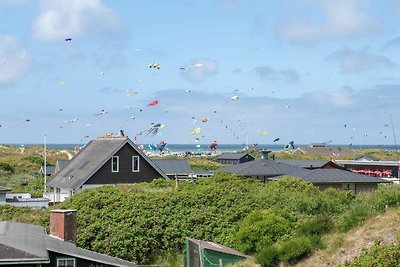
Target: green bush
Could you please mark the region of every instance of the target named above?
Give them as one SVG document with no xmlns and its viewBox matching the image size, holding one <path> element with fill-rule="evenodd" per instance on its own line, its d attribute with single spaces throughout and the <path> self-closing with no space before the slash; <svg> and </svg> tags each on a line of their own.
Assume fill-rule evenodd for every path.
<svg viewBox="0 0 400 267">
<path fill-rule="evenodd" d="M 330 217 L 326 216 L 322 216 L 318 217 L 307 219 L 303 221 L 302 222 L 298 228 L 296 232 L 301 235 L 306 236 L 318 236 L 326 232 L 331 229 L 332 225 L 332 222 Z"/>
<path fill-rule="evenodd" d="M 309 238 L 305 237 L 297 237 L 293 238 L 277 244 L 279 252 L 279 259 L 284 262 L 293 263 L 302 258 L 306 256 L 311 252 L 312 248 L 312 244 Z"/>
<path fill-rule="evenodd" d="M 257 262 L 263 267 L 273 267 L 277 265 L 279 261 L 279 252 L 275 245 L 271 245 L 263 248 L 256 256 Z"/>
<path fill-rule="evenodd" d="M 0 163 L 0 169 L 2 169 L 2 170 L 10 173 L 14 173 L 15 171 L 14 167 L 7 163 L 1 162 Z"/>
<path fill-rule="evenodd" d="M 356 201 L 349 207 L 348 211 L 344 212 L 344 213 L 339 215 L 336 220 L 336 226 L 341 232 L 345 232 L 349 230 L 353 227 L 360 225 L 363 222 L 368 218 L 372 216 L 377 213 L 372 209 L 372 208 L 370 204 L 362 201 Z"/>
<path fill-rule="evenodd" d="M 289 236 L 292 232 L 293 224 L 288 220 L 270 210 L 264 211 L 255 211 L 248 216 L 241 222 L 236 236 L 237 248 L 245 253 L 249 253 L 251 254 L 261 250 L 265 246 L 271 245 L 284 236 Z"/>
<path fill-rule="evenodd" d="M 357 257 L 350 262 L 345 264 L 344 266 L 349 267 L 362 267 L 366 266 L 377 267 L 396 267 L 400 266 L 400 248 L 395 240 L 394 242 L 388 245 L 378 244 L 375 245 L 371 248 L 367 250 L 364 250 L 362 254 Z"/>
</svg>

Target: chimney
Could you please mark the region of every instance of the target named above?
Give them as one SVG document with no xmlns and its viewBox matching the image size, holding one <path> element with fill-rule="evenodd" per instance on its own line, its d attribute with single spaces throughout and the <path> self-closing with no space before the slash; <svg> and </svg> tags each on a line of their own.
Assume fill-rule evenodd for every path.
<svg viewBox="0 0 400 267">
<path fill-rule="evenodd" d="M 264 150 L 264 149 L 260 151 L 261 153 L 261 159 L 268 159 L 268 154 L 272 151 L 268 150 Z"/>
<path fill-rule="evenodd" d="M 50 210 L 50 235 L 61 239 L 69 242 L 76 243 L 77 223 L 77 210 Z"/>
</svg>

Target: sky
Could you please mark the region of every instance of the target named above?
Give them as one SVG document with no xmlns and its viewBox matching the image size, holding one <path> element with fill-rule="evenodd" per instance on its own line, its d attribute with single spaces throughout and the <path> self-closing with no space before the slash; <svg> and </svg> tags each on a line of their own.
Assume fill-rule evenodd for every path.
<svg viewBox="0 0 400 267">
<path fill-rule="evenodd" d="M 171 144 L 208 144 L 215 140 L 221 144 L 286 144 L 291 141 L 300 144 L 323 142 L 335 144 L 395 144 L 395 133 L 400 134 L 400 15 L 400 0 L 268 0 L 207 0 L 133 1 L 89 0 L 0 0 L 0 143 L 26 144 L 43 142 L 45 136 L 48 143 L 85 143 L 94 138 L 109 133 L 118 134 L 121 129 L 137 144 L 158 143 L 162 140 Z"/>
</svg>

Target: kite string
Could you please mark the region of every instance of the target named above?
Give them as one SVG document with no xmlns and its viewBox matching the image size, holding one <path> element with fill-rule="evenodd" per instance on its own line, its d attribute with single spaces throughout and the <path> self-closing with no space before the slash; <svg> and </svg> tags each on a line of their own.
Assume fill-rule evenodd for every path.
<svg viewBox="0 0 400 267">
<path fill-rule="evenodd" d="M 399 178 L 399 174 L 400 160 L 398 147 L 397 142 L 395 131 L 395 130 L 391 114 L 389 114 L 389 116 L 391 124 L 393 135 L 395 146 L 396 153 L 397 157 L 398 165 L 398 173 L 397 178 Z"/>
</svg>

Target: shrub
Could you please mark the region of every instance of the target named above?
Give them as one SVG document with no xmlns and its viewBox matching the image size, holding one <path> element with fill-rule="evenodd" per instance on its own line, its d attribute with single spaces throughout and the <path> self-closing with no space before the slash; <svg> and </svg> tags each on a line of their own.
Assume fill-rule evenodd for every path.
<svg viewBox="0 0 400 267">
<path fill-rule="evenodd" d="M 371 248 L 362 252 L 362 254 L 357 257 L 350 262 L 345 264 L 344 266 L 349 267 L 362 267 L 366 266 L 377 267 L 385 266 L 386 267 L 396 267 L 400 266 L 400 249 L 395 240 L 392 244 L 388 245 L 376 244 Z"/>
<path fill-rule="evenodd" d="M 237 248 L 245 253 L 254 253 L 259 251 L 265 246 L 271 245 L 278 240 L 284 236 L 287 236 L 291 234 L 293 226 L 291 222 L 270 210 L 264 211 L 255 211 L 248 216 L 240 223 L 238 232 L 236 236 Z"/>
<path fill-rule="evenodd" d="M 348 208 L 350 209 L 337 217 L 335 225 L 341 232 L 345 232 L 351 229 L 352 227 L 360 225 L 363 222 L 368 218 L 372 216 L 375 212 L 369 204 L 365 202 L 361 201 L 356 201 Z"/>
<path fill-rule="evenodd" d="M 307 220 L 304 220 L 297 230 L 296 232 L 301 235 L 306 236 L 317 236 L 322 234 L 326 232 L 331 228 L 332 224 L 331 218 L 327 216 L 319 216 L 321 217 L 311 218 Z"/>
<path fill-rule="evenodd" d="M 14 173 L 15 171 L 14 167 L 7 163 L 1 162 L 0 163 L 0 169 L 2 169 L 2 170 L 10 173 Z"/>
<path fill-rule="evenodd" d="M 306 256 L 311 252 L 312 246 L 310 239 L 306 237 L 297 237 L 285 241 L 283 242 L 278 243 L 279 255 L 279 259 L 284 262 L 293 263 L 302 258 Z"/>
<path fill-rule="evenodd" d="M 271 267 L 276 266 L 279 261 L 279 252 L 276 246 L 272 245 L 271 245 L 263 248 L 256 256 L 257 262 L 263 267 Z"/>
</svg>

